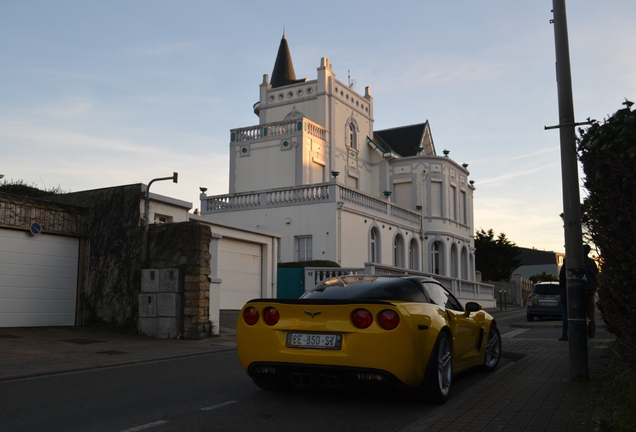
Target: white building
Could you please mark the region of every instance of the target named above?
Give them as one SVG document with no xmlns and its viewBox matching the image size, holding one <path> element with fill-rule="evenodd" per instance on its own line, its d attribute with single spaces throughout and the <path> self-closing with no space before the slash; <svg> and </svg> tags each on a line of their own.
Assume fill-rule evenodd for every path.
<svg viewBox="0 0 636 432">
<path fill-rule="evenodd" d="M 332 260 L 344 267 L 361 267 L 368 263 L 440 275 L 460 281 L 474 281 L 473 186 L 466 168 L 445 155 L 437 156 L 428 122 L 378 131 L 374 131 L 373 102 L 369 86 L 360 95 L 349 85 L 338 80 L 327 57 L 320 60 L 316 80 L 296 79 L 286 38 L 283 34 L 271 79 L 265 74 L 260 85 L 260 98 L 253 108 L 260 121 L 255 125 L 231 130 L 229 194 L 216 196 L 201 195 L 201 214 L 204 219 L 226 222 L 281 234 L 278 261 Z"/>
</svg>

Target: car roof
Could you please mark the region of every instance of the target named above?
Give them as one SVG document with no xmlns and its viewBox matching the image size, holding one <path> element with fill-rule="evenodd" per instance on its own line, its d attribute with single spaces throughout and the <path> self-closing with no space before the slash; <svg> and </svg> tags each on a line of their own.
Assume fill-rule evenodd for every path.
<svg viewBox="0 0 636 432">
<path fill-rule="evenodd" d="M 322 283 L 327 284 L 331 281 L 336 280 L 341 280 L 344 284 L 348 284 L 366 282 L 374 282 L 379 279 L 395 279 L 418 280 L 425 282 L 435 282 L 439 284 L 439 282 L 433 278 L 424 276 L 414 275 L 393 275 L 376 274 L 372 275 L 346 275 L 338 276 L 323 280 Z"/>
</svg>

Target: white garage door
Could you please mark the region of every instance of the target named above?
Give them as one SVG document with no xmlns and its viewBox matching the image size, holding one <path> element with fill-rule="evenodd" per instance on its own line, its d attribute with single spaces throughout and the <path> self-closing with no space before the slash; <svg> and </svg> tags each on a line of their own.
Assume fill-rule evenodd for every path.
<svg viewBox="0 0 636 432">
<path fill-rule="evenodd" d="M 221 280 L 220 297 L 220 309 L 229 310 L 237 310 L 242 308 L 246 302 L 252 299 L 262 297 L 261 290 L 262 273 L 261 245 L 232 239 L 223 238 L 219 240 L 218 276 Z"/>
<path fill-rule="evenodd" d="M 0 229 L 0 327 L 55 326 L 74 326 L 75 320 L 79 243 L 79 239 L 70 237 L 42 234 L 34 237 L 27 231 Z"/>
</svg>

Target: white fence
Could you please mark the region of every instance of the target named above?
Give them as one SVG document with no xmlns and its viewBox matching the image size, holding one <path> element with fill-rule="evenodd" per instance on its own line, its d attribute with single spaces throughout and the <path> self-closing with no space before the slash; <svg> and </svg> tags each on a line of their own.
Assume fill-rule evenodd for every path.
<svg viewBox="0 0 636 432">
<path fill-rule="evenodd" d="M 365 263 L 365 268 L 323 268 L 311 267 L 305 268 L 305 290 L 309 290 L 323 281 L 332 277 L 361 274 L 370 275 L 416 275 L 434 278 L 450 291 L 464 304 L 469 301 L 478 301 L 485 308 L 493 308 L 497 306 L 497 300 L 495 297 L 495 289 L 494 285 L 484 283 L 476 281 L 468 281 L 439 275 L 420 272 L 390 266 L 371 263 Z"/>
</svg>

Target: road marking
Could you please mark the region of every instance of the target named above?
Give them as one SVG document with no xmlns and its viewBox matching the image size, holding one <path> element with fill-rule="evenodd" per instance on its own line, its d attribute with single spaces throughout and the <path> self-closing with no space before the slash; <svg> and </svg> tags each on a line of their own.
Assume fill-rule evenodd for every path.
<svg viewBox="0 0 636 432">
<path fill-rule="evenodd" d="M 239 402 L 237 401 L 228 401 L 223 403 L 222 403 L 208 407 L 202 408 L 199 410 L 208 411 L 213 410 L 218 408 L 232 404 Z"/>
<path fill-rule="evenodd" d="M 166 421 L 160 421 L 162 420 L 158 421 L 139 426 L 121 431 L 122 432 L 136 432 L 140 431 L 164 424 L 169 423 Z"/>
<path fill-rule="evenodd" d="M 518 329 L 508 332 L 507 332 L 501 335 L 502 338 L 512 338 L 529 330 L 530 329 Z"/>
</svg>

